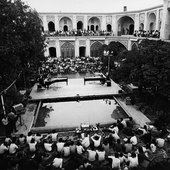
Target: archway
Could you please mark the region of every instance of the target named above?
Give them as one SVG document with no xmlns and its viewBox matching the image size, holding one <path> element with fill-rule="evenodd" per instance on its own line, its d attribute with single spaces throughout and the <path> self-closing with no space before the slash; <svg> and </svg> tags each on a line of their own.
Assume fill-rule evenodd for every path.
<svg viewBox="0 0 170 170">
<path fill-rule="evenodd" d="M 68 26 L 66 25 L 65 24 L 63 28 L 64 32 L 67 32 L 68 30 Z"/>
<path fill-rule="evenodd" d="M 129 29 L 129 35 L 133 35 L 134 31 L 134 24 L 130 24 Z"/>
<path fill-rule="evenodd" d="M 118 35 L 132 35 L 134 31 L 134 21 L 131 17 L 127 16 L 124 16 L 120 18 L 117 23 L 118 27 Z"/>
<path fill-rule="evenodd" d="M 92 30 L 90 31 L 94 31 L 94 25 L 91 25 L 90 29 Z"/>
<path fill-rule="evenodd" d="M 49 56 L 52 57 L 56 57 L 56 48 L 54 47 L 50 47 L 49 50 Z"/>
<path fill-rule="evenodd" d="M 80 22 L 77 22 L 77 30 L 83 30 L 83 25 L 82 21 L 78 21 Z"/>
<path fill-rule="evenodd" d="M 59 22 L 59 28 L 60 30 L 64 30 L 64 26 L 66 26 L 67 26 L 67 31 L 74 29 L 73 28 L 72 20 L 68 17 L 62 17 Z M 66 27 L 65 27 L 65 28 L 66 28 Z"/>
<path fill-rule="evenodd" d="M 156 15 L 153 13 L 151 13 L 148 18 L 149 27 L 149 31 L 151 31 L 155 30 L 156 22 Z"/>
<path fill-rule="evenodd" d="M 61 47 L 61 57 L 64 58 L 73 58 L 75 55 L 75 50 L 74 45 L 69 42 L 64 43 Z"/>
<path fill-rule="evenodd" d="M 93 57 L 99 57 L 100 53 L 99 49 L 102 48 L 102 44 L 101 43 L 97 41 L 98 42 L 93 43 L 90 48 L 90 56 Z"/>
<path fill-rule="evenodd" d="M 49 32 L 54 32 L 55 30 L 55 25 L 51 20 L 48 24 L 48 28 Z"/>
<path fill-rule="evenodd" d="M 109 23 L 107 26 L 107 32 L 111 32 L 112 28 L 112 27 Z"/>
<path fill-rule="evenodd" d="M 140 23 L 139 30 L 143 31 L 144 29 L 144 24 L 142 23 Z"/>
<path fill-rule="evenodd" d="M 89 19 L 88 24 L 89 26 L 92 31 L 94 31 L 100 30 L 100 24 L 101 26 L 100 21 L 100 19 L 96 17 L 93 17 Z M 93 27 L 90 27 L 93 25 L 94 27 L 94 29 L 94 30 L 91 29 L 92 28 L 93 28 Z"/>
<path fill-rule="evenodd" d="M 81 57 L 85 57 L 86 55 L 85 51 L 86 53 L 86 47 L 79 47 L 79 56 Z"/>
</svg>

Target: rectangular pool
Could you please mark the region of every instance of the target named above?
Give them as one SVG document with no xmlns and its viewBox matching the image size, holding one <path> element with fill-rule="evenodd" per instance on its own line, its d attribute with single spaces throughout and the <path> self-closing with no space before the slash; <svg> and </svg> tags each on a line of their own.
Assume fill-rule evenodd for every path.
<svg viewBox="0 0 170 170">
<path fill-rule="evenodd" d="M 42 103 L 42 104 L 38 112 L 37 119 L 36 117 L 34 129 L 35 128 L 41 128 L 48 129 L 52 128 L 59 129 L 72 128 L 79 127 L 81 123 L 86 124 L 93 125 L 97 123 L 104 124 L 109 124 L 122 117 L 123 118 L 127 118 L 128 116 L 127 115 L 121 107 L 116 103 L 114 99 L 99 99 L 97 100 L 73 101 L 65 102 L 64 102 Z"/>
</svg>

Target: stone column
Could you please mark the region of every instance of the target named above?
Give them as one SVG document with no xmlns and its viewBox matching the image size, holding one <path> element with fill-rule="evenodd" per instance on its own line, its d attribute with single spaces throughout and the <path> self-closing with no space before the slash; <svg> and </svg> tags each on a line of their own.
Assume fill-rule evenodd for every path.
<svg viewBox="0 0 170 170">
<path fill-rule="evenodd" d="M 90 56 L 90 38 L 87 38 L 86 41 L 86 56 Z"/>
<path fill-rule="evenodd" d="M 101 26 L 101 30 L 106 30 L 106 16 L 103 15 L 102 17 Z"/>
<path fill-rule="evenodd" d="M 145 12 L 144 27 L 144 30 L 147 31 L 148 31 L 148 19 L 147 12 Z"/>
<path fill-rule="evenodd" d="M 134 30 L 139 30 L 139 14 L 136 14 L 135 17 L 134 26 Z"/>
<path fill-rule="evenodd" d="M 163 39 L 170 39 L 170 0 L 164 0 L 163 9 L 162 24 L 161 23 L 160 38 Z"/>
<path fill-rule="evenodd" d="M 60 58 L 61 56 L 61 52 L 59 39 L 58 37 L 56 40 L 56 50 L 57 58 Z"/>
<path fill-rule="evenodd" d="M 117 36 L 117 32 L 118 32 L 117 28 L 118 28 L 116 20 L 116 16 L 114 15 L 112 15 L 112 27 L 113 35 L 116 36 Z"/>
<path fill-rule="evenodd" d="M 88 30 L 87 29 L 88 23 L 87 19 L 87 15 L 84 15 L 84 29 Z"/>
<path fill-rule="evenodd" d="M 76 19 L 76 15 L 73 15 L 73 29 L 77 30 L 77 24 Z"/>
<path fill-rule="evenodd" d="M 48 16 L 44 15 L 43 16 L 43 23 L 44 31 L 48 31 L 48 27 L 47 18 L 46 17 Z"/>
<path fill-rule="evenodd" d="M 79 55 L 79 39 L 76 38 L 75 41 L 75 57 L 78 57 Z"/>
<path fill-rule="evenodd" d="M 58 15 L 55 15 L 55 29 L 56 31 L 59 30 L 59 24 Z"/>
</svg>

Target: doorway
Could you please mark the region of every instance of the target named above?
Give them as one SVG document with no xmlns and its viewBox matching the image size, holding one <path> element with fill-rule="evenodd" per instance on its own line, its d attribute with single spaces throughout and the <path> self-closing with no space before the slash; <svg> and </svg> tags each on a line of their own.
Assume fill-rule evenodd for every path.
<svg viewBox="0 0 170 170">
<path fill-rule="evenodd" d="M 85 57 L 85 53 L 86 47 L 79 47 L 79 56 L 81 57 Z"/>
</svg>

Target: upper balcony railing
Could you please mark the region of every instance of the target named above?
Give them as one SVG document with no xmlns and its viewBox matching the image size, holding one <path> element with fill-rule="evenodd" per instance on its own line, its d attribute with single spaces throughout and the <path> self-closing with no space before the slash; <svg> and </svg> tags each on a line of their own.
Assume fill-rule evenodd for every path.
<svg viewBox="0 0 170 170">
<path fill-rule="evenodd" d="M 73 37 L 78 36 L 76 37 L 87 36 L 94 36 L 92 37 L 100 36 L 107 37 L 105 36 L 110 37 L 108 36 L 112 37 L 115 36 L 111 30 L 111 32 L 105 31 L 77 31 L 73 30 L 71 31 L 56 31 L 52 32 L 46 31 L 42 34 L 46 37 Z M 135 30 L 133 34 L 133 35 L 126 34 L 122 34 L 120 31 L 118 34 L 120 36 L 127 36 L 131 37 L 150 38 L 160 38 L 160 31 L 156 30 L 149 31 L 141 30 Z"/>
</svg>

